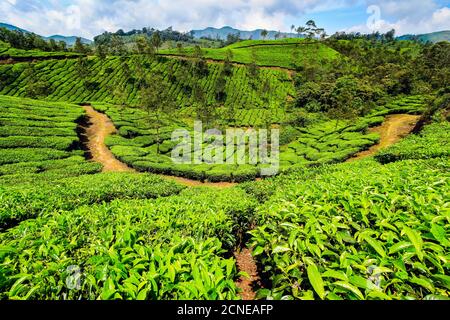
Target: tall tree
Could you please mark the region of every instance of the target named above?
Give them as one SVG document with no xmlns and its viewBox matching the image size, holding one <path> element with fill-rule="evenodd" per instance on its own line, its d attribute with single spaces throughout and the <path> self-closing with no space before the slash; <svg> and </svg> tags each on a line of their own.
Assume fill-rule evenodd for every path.
<svg viewBox="0 0 450 320">
<path fill-rule="evenodd" d="M 224 64 L 224 74 L 227 76 L 231 76 L 233 72 L 233 66 L 232 62 L 234 55 L 231 49 L 228 49 L 226 52 L 226 58 Z"/>
<path fill-rule="evenodd" d="M 251 57 L 252 61 L 251 62 L 248 66 L 247 64 L 247 71 L 250 77 L 251 77 L 251 81 L 253 84 L 254 85 L 256 84 L 259 78 L 259 68 L 257 64 L 257 57 L 255 49 L 253 48 L 251 52 Z"/>
<path fill-rule="evenodd" d="M 204 54 L 200 46 L 196 45 L 194 48 L 193 54 L 194 68 L 194 75 L 198 78 L 206 76 L 208 73 L 208 69 L 206 61 L 204 57 Z"/>
<path fill-rule="evenodd" d="M 82 57 L 78 58 L 76 66 L 76 70 L 78 75 L 81 79 L 83 81 L 87 80 L 90 76 L 91 75 L 91 71 L 89 67 L 89 62 L 87 58 L 80 58 Z"/>
<path fill-rule="evenodd" d="M 183 54 L 184 56 L 184 51 L 183 44 L 179 42 L 177 44 L 177 50 L 178 54 L 182 56 Z"/>
<path fill-rule="evenodd" d="M 204 129 L 212 126 L 216 117 L 215 108 L 213 104 L 209 102 L 207 96 L 205 92 L 198 81 L 193 84 L 193 97 L 196 114 L 198 120 L 202 121 Z"/>
<path fill-rule="evenodd" d="M 60 41 L 58 42 L 59 50 L 62 51 L 67 51 L 67 43 L 64 41 Z"/>
<path fill-rule="evenodd" d="M 100 44 L 95 47 L 95 54 L 96 54 L 98 58 L 102 60 L 106 58 L 107 54 L 107 49 L 106 45 L 102 44 Z"/>
<path fill-rule="evenodd" d="M 165 82 L 163 77 L 159 74 L 154 74 L 146 81 L 146 85 L 141 88 L 140 95 L 140 108 L 145 111 L 147 123 L 156 130 L 157 153 L 160 154 L 161 136 L 161 129 L 163 125 L 163 118 L 165 117 L 170 118 L 175 109 L 175 103 L 172 97 L 169 93 L 170 86 Z"/>
<path fill-rule="evenodd" d="M 52 51 L 58 51 L 59 49 L 58 45 L 54 39 L 50 39 L 49 44 L 51 52 Z"/>
<path fill-rule="evenodd" d="M 156 50 L 157 54 L 159 50 L 159 49 L 162 45 L 162 41 L 161 36 L 159 31 L 158 30 L 154 32 L 152 36 L 151 41 L 153 45 Z"/>
<path fill-rule="evenodd" d="M 113 35 L 111 39 L 111 40 L 110 44 L 113 55 L 122 56 L 126 54 L 126 51 L 125 44 L 122 37 L 121 37 L 117 35 Z"/>
<path fill-rule="evenodd" d="M 264 30 L 261 31 L 261 36 L 263 37 L 264 41 L 268 35 L 268 31 L 264 29 Z"/>
<path fill-rule="evenodd" d="M 139 36 L 135 39 L 135 49 L 138 54 L 142 55 L 146 55 L 150 57 L 154 57 L 155 51 L 152 41 L 151 42 L 147 36 L 141 36 L 143 35 Z"/>
<path fill-rule="evenodd" d="M 307 28 L 300 26 L 296 29 L 297 35 L 298 33 L 299 38 L 304 35 L 307 30 Z"/>
<path fill-rule="evenodd" d="M 80 37 L 77 37 L 75 42 L 73 50 L 78 53 L 84 54 L 86 53 L 86 49 L 83 44 Z"/>
</svg>

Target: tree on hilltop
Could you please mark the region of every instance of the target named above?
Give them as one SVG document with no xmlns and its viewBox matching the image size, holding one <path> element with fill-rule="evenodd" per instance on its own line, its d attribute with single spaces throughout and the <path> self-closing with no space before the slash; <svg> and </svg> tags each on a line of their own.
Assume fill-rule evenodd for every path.
<svg viewBox="0 0 450 320">
<path fill-rule="evenodd" d="M 159 31 L 158 30 L 154 32 L 151 38 L 151 41 L 153 45 L 156 50 L 157 54 L 159 50 L 159 49 L 162 45 L 162 41 L 161 36 Z"/>
<path fill-rule="evenodd" d="M 263 37 L 264 41 L 268 35 L 268 31 L 264 29 L 264 30 L 261 31 L 261 36 Z"/>
<path fill-rule="evenodd" d="M 86 53 L 86 49 L 83 44 L 80 37 L 77 37 L 74 46 L 73 51 L 81 54 L 85 54 Z"/>
</svg>

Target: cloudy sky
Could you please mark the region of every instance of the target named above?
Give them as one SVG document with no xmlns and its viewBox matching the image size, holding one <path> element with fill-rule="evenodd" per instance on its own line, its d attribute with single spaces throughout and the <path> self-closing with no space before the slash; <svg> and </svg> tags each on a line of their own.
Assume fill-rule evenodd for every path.
<svg viewBox="0 0 450 320">
<path fill-rule="evenodd" d="M 330 34 L 339 31 L 351 31 L 370 32 L 375 30 L 384 31 L 394 28 L 399 35 L 409 33 L 424 33 L 445 30 L 450 30 L 450 0 L 276 0 L 229 0 L 225 1 L 209 0 L 41 0 L 0 0 L 0 22 L 9 23 L 45 36 L 56 34 L 69 35 L 78 35 L 90 38 L 105 31 L 116 31 L 120 28 L 127 30 L 148 26 L 162 29 L 170 26 L 181 31 L 187 31 L 209 27 L 221 27 L 227 25 L 246 30 L 261 28 L 273 30 L 289 31 L 292 24 L 297 25 L 303 24 L 312 18 Z"/>
</svg>

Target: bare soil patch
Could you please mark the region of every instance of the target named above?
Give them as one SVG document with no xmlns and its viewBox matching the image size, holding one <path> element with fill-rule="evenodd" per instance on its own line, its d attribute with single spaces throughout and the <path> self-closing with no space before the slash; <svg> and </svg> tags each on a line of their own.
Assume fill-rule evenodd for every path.
<svg viewBox="0 0 450 320">
<path fill-rule="evenodd" d="M 420 116 L 415 115 L 401 114 L 396 115 L 391 115 L 386 117 L 386 119 L 382 125 L 377 127 L 371 128 L 369 131 L 372 133 L 379 133 L 381 137 L 379 143 L 366 150 L 359 153 L 352 158 L 347 161 L 350 162 L 362 159 L 373 155 L 379 151 L 394 144 L 398 142 L 403 138 L 410 134 L 414 129 L 420 118 Z"/>
<path fill-rule="evenodd" d="M 255 261 L 252 255 L 252 251 L 248 248 L 244 248 L 239 251 L 235 252 L 235 257 L 237 262 L 238 270 L 241 272 L 245 272 L 250 276 L 246 277 L 242 276 L 236 284 L 241 290 L 241 296 L 243 300 L 255 300 L 256 296 L 255 287 L 260 285 L 260 278 L 258 274 L 258 269 Z"/>
</svg>

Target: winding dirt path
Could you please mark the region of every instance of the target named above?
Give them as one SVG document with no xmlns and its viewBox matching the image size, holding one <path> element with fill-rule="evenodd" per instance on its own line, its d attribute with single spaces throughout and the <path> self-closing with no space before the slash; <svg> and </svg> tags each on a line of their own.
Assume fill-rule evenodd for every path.
<svg viewBox="0 0 450 320">
<path fill-rule="evenodd" d="M 375 127 L 368 130 L 372 133 L 379 133 L 381 137 L 379 143 L 373 146 L 367 150 L 361 152 L 357 154 L 352 158 L 346 161 L 351 162 L 356 161 L 370 156 L 385 148 L 394 144 L 411 133 L 418 122 L 421 116 L 414 115 L 402 114 L 394 115 L 387 116 L 385 120 L 381 126 Z"/>
<path fill-rule="evenodd" d="M 93 161 L 103 164 L 103 172 L 136 172 L 136 171 L 117 159 L 115 157 L 105 143 L 105 140 L 108 136 L 117 132 L 117 130 L 108 116 L 95 110 L 92 106 L 87 105 L 83 107 L 89 119 L 90 124 L 85 128 L 87 141 L 87 147 L 91 155 Z M 224 182 L 214 183 L 202 182 L 185 178 L 165 175 L 159 175 L 167 180 L 171 180 L 183 185 L 190 187 L 201 187 L 229 188 L 238 184 L 235 183 Z"/>
<path fill-rule="evenodd" d="M 116 128 L 110 119 L 106 115 L 96 111 L 92 106 L 83 106 L 84 110 L 85 110 L 91 124 L 86 129 L 87 143 L 87 147 L 91 155 L 93 161 L 103 164 L 103 172 L 134 172 L 136 171 L 116 159 L 105 143 L 105 139 L 110 135 L 117 132 Z"/>
</svg>

